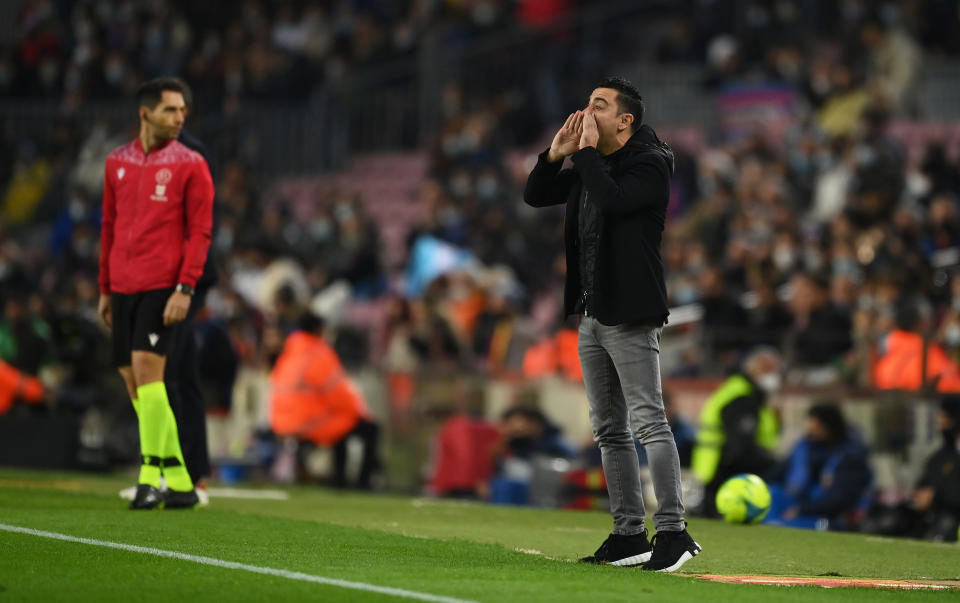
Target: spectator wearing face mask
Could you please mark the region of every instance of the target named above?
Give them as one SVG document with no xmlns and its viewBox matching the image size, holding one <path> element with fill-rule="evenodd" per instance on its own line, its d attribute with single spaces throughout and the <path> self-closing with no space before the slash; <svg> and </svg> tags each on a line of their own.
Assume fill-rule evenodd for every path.
<svg viewBox="0 0 960 603">
<path fill-rule="evenodd" d="M 764 522 L 769 524 L 820 530 L 849 530 L 856 527 L 867 506 L 869 490 L 872 478 L 867 459 L 867 451 L 856 431 L 848 424 L 841 410 L 836 404 L 823 402 L 813 405 L 808 412 L 805 436 L 797 443 L 784 465 L 768 481 L 772 498 L 771 508 Z"/>
<path fill-rule="evenodd" d="M 773 466 L 773 454 L 779 435 L 779 425 L 773 410 L 768 404 L 768 396 L 780 388 L 782 360 L 779 354 L 774 348 L 760 347 L 749 354 L 742 364 L 742 371 L 731 376 L 709 397 L 701 412 L 697 442 L 693 450 L 692 469 L 698 480 L 706 486 L 702 514 L 709 516 L 716 516 L 715 497 L 720 485 L 731 476 L 741 473 L 763 474 Z"/>
<path fill-rule="evenodd" d="M 575 452 L 565 441 L 560 430 L 549 421 L 543 413 L 536 409 L 520 407 L 513 407 L 504 413 L 500 422 L 501 445 L 496 455 L 497 470 L 490 483 L 490 500 L 495 503 L 506 504 L 529 504 L 531 497 L 530 487 L 534 471 L 534 462 L 536 457 L 558 458 L 569 458 L 574 456 Z"/>
</svg>

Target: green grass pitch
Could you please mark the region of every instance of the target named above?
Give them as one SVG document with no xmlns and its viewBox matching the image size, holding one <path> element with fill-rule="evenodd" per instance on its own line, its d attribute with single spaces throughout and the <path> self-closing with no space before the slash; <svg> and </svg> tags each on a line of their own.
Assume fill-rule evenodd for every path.
<svg viewBox="0 0 960 603">
<path fill-rule="evenodd" d="M 691 520 L 690 530 L 705 551 L 685 566 L 682 574 L 652 574 L 629 568 L 597 567 L 571 563 L 579 556 L 591 553 L 607 534 L 611 521 L 605 513 L 542 510 L 372 495 L 344 494 L 309 488 L 291 488 L 288 501 L 214 498 L 209 507 L 190 511 L 129 512 L 116 492 L 130 483 L 123 478 L 0 470 L 0 524 L 283 571 L 417 593 L 427 597 L 486 602 L 633 601 L 960 601 L 960 591 L 907 591 L 878 589 L 766 586 L 710 583 L 693 577 L 699 574 L 819 576 L 896 579 L 960 580 L 960 545 L 874 538 L 855 534 L 818 533 L 758 526 L 734 526 L 710 520 Z M 401 601 L 401 595 L 293 579 L 286 575 L 266 575 L 191 561 L 0 530 L 0 601 L 160 601 Z"/>
</svg>

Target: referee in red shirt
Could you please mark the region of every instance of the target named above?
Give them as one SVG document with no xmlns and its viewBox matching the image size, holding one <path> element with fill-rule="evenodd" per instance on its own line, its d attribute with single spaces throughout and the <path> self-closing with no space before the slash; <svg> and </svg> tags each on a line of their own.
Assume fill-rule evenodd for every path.
<svg viewBox="0 0 960 603">
<path fill-rule="evenodd" d="M 106 160 L 103 202 L 98 313 L 112 330 L 114 362 L 124 380 L 138 416 L 142 461 L 133 509 L 150 509 L 163 504 L 165 508 L 191 508 L 199 502 L 182 456 L 176 425 L 163 380 L 168 348 L 178 324 L 186 317 L 197 280 L 202 272 L 211 238 L 214 186 L 205 158 L 177 141 L 186 117 L 183 83 L 174 78 L 158 78 L 142 84 L 137 93 L 140 136 L 113 151 Z M 169 490 L 163 496 L 158 489 L 163 475 Z"/>
</svg>

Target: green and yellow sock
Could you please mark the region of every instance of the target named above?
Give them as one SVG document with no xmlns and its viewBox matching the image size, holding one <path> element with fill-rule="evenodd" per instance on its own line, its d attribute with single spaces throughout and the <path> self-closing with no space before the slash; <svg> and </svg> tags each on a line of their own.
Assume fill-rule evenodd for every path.
<svg viewBox="0 0 960 603">
<path fill-rule="evenodd" d="M 138 418 L 138 428 L 140 429 L 141 447 L 142 463 L 138 483 L 150 484 L 155 487 L 159 487 L 161 471 L 161 463 L 158 456 L 152 454 L 148 454 L 143 446 L 144 433 L 140 417 L 140 406 L 138 398 L 131 398 L 133 408 Z"/>
<path fill-rule="evenodd" d="M 168 426 L 165 436 L 163 454 L 164 462 L 163 473 L 168 488 L 178 491 L 193 491 L 194 485 L 186 468 L 180 444 L 176 420 L 169 403 L 166 406 Z"/>
<path fill-rule="evenodd" d="M 163 446 L 166 428 L 166 418 L 163 407 L 168 405 L 164 386 L 162 382 L 156 382 L 136 388 L 138 396 L 134 401 L 134 407 L 137 412 L 139 428 L 142 460 L 138 482 L 159 488 L 160 483 Z"/>
<path fill-rule="evenodd" d="M 193 484 L 185 467 L 179 443 L 175 419 L 169 403 L 164 382 L 158 381 L 138 387 L 137 391 L 139 401 L 142 449 L 145 459 L 150 459 L 141 466 L 141 483 L 149 483 L 153 485 L 153 481 L 144 481 L 145 475 L 149 480 L 154 480 L 154 469 L 156 469 L 156 482 L 158 486 L 161 469 L 168 488 L 178 491 L 188 491 L 193 489 Z"/>
</svg>

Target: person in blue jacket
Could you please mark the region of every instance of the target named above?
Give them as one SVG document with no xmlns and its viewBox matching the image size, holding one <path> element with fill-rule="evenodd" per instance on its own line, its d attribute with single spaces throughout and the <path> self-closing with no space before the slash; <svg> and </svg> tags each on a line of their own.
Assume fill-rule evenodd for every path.
<svg viewBox="0 0 960 603">
<path fill-rule="evenodd" d="M 785 464 L 768 480 L 772 498 L 772 506 L 764 523 L 811 529 L 849 530 L 855 526 L 858 512 L 866 508 L 865 504 L 872 478 L 866 449 L 855 430 L 848 425 L 839 407 L 832 403 L 817 403 L 808 412 L 805 437 L 795 446 Z"/>
</svg>

